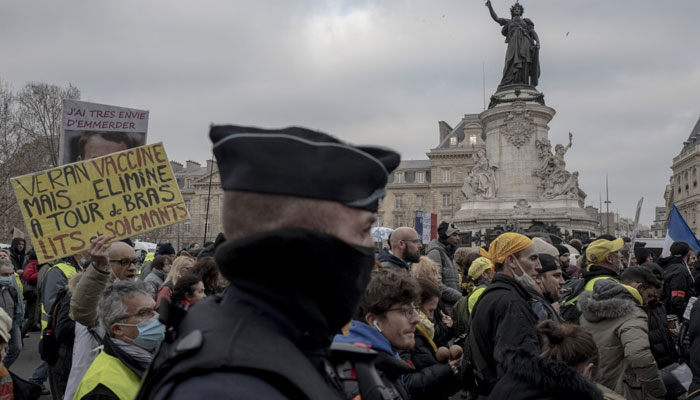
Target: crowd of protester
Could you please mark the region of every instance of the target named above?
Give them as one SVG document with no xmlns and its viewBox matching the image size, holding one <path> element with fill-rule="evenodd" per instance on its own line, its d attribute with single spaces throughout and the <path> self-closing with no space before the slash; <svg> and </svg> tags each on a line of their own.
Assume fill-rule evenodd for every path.
<svg viewBox="0 0 700 400">
<path fill-rule="evenodd" d="M 564 243 L 557 237 L 506 232 L 480 247 L 460 247 L 460 230 L 454 223 L 440 222 L 436 238 L 425 243 L 412 227 L 397 227 L 376 254 L 370 232 L 388 175 L 399 163 L 399 155 L 388 149 L 348 145 L 322 133 L 299 128 L 275 130 L 230 126 L 213 126 L 211 133 L 224 191 L 223 231 L 213 243 L 191 244 L 177 251 L 171 243 L 159 243 L 155 252 L 137 256 L 132 241 L 99 236 L 85 252 L 40 265 L 24 239 L 14 239 L 9 250 L 0 250 L 0 400 L 49 394 L 55 399 L 188 399 L 192 398 L 271 399 L 659 399 L 700 398 L 700 305 L 693 305 L 699 289 L 700 267 L 694 250 L 685 242 L 674 242 L 667 258 L 610 235 Z M 40 332 L 40 362 L 26 382 L 11 371 L 22 350 L 22 338 L 31 332 Z M 253 149 L 266 148 L 282 158 L 272 160 Z"/>
<path fill-rule="evenodd" d="M 0 337 L 2 352 L 2 367 L 0 371 L 0 399 L 12 398 L 13 391 L 19 390 L 22 396 L 50 395 L 55 399 L 74 399 L 134 398 L 140 380 L 162 338 L 164 327 L 157 317 L 156 299 L 163 304 L 159 310 L 166 310 L 171 303 L 179 309 L 186 310 L 209 295 L 221 294 L 228 283 L 222 280 L 212 256 L 214 243 L 187 245 L 176 255 L 171 243 L 160 243 L 154 253 L 145 253 L 138 258 L 130 240 L 108 243 L 108 238 L 102 237 L 85 253 L 39 265 L 34 250 L 24 251 L 25 240 L 14 239 L 9 250 L 0 250 Z M 27 382 L 8 373 L 21 351 L 34 351 L 38 349 L 22 349 L 23 338 L 27 338 L 30 332 L 40 332 L 39 353 L 42 361 Z M 147 294 L 150 302 L 140 298 Z M 135 298 L 140 304 L 132 304 Z"/>
<path fill-rule="evenodd" d="M 372 348 L 405 361 L 413 370 L 395 362 L 389 367 L 379 362 L 378 369 L 397 398 L 448 398 L 459 394 L 463 398 L 516 399 L 572 398 L 577 399 L 679 399 L 700 397 L 700 307 L 692 307 L 697 290 L 698 263 L 693 249 L 685 242 L 672 243 L 669 257 L 657 257 L 640 243 L 633 248 L 623 239 L 606 235 L 583 242 L 573 239 L 566 247 L 563 243 L 551 244 L 551 238 L 529 237 L 516 233 L 504 233 L 483 248 L 457 248 L 458 228 L 444 222 L 438 227 L 438 238 L 423 248 L 414 229 L 403 227 L 396 230 L 378 255 L 378 263 L 358 313 L 353 321 L 348 334 L 336 336 L 336 342 L 367 343 Z M 440 347 L 461 346 L 465 354 L 458 360 L 439 359 Z"/>
</svg>

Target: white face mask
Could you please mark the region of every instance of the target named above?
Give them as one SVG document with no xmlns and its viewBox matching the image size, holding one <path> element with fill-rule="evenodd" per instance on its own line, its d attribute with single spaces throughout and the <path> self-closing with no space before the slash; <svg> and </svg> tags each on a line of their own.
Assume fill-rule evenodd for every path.
<svg viewBox="0 0 700 400">
<path fill-rule="evenodd" d="M 514 275 L 514 279 L 525 288 L 533 288 L 536 284 L 535 279 L 525 272 L 516 256 L 512 256 L 515 261 L 522 274 L 521 276 Z"/>
</svg>

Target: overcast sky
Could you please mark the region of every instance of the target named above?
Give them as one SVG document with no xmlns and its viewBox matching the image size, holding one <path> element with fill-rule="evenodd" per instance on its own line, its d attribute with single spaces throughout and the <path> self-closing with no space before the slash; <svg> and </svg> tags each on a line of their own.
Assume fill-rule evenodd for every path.
<svg viewBox="0 0 700 400">
<path fill-rule="evenodd" d="M 438 144 L 438 120 L 454 126 L 464 114 L 483 112 L 484 88 L 488 99 L 500 81 L 506 45 L 498 27 L 481 0 L 329 1 L 232 1 L 62 1 L 6 1 L 0 3 L 0 78 L 17 90 L 31 80 L 66 86 L 70 82 L 81 89 L 83 100 L 150 110 L 149 142 L 164 141 L 170 159 L 203 161 L 211 157 L 208 127 L 211 122 L 277 127 L 298 125 L 325 131 L 353 143 L 386 145 L 397 149 L 405 159 L 426 159 L 425 153 Z M 631 218 L 638 198 L 645 197 L 641 223 L 651 224 L 654 207 L 663 204 L 663 190 L 669 179 L 671 163 L 700 116 L 699 0 L 618 0 L 523 0 L 525 15 L 534 22 L 542 44 L 540 58 L 542 73 L 538 89 L 545 94 L 546 103 L 558 112 L 550 124 L 551 143 L 566 143 L 568 131 L 574 132 L 574 145 L 567 155 L 567 168 L 580 171 L 580 185 L 588 195 L 586 203 L 598 207 L 600 194 L 605 197 L 605 174 L 609 174 L 611 209 Z M 509 17 L 510 1 L 492 0 L 498 16 Z"/>
</svg>

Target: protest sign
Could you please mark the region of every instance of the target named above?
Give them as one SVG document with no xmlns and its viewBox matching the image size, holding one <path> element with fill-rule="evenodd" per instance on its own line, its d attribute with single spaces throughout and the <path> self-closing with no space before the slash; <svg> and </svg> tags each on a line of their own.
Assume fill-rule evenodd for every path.
<svg viewBox="0 0 700 400">
<path fill-rule="evenodd" d="M 26 225 L 38 257 L 41 263 L 81 252 L 89 248 L 91 240 L 101 234 L 115 236 L 115 240 L 134 236 L 154 229 L 188 220 L 189 216 L 167 157 L 162 142 L 110 154 L 105 156 L 62 166 L 12 179 L 12 185 Z"/>
<path fill-rule="evenodd" d="M 62 136 L 59 143 L 59 160 L 64 164 L 87 159 L 110 153 L 140 146 L 145 144 L 148 125 L 149 111 L 64 99 L 63 104 L 63 113 Z"/>
</svg>

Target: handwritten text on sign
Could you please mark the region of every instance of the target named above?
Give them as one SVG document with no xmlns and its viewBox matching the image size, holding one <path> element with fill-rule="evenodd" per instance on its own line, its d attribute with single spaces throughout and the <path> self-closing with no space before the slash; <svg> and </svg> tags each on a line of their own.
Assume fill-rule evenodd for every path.
<svg viewBox="0 0 700 400">
<path fill-rule="evenodd" d="M 187 220 L 189 215 L 183 201 L 162 144 L 158 143 L 139 147 L 97 158 L 65 165 L 48 170 L 11 179 L 12 185 L 40 262 L 44 262 L 82 252 L 89 248 L 91 239 L 103 234 L 114 236 L 118 239 L 129 237 L 158 228 Z"/>
</svg>

